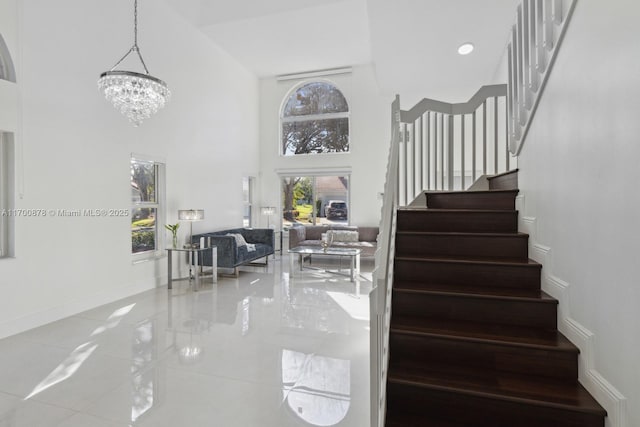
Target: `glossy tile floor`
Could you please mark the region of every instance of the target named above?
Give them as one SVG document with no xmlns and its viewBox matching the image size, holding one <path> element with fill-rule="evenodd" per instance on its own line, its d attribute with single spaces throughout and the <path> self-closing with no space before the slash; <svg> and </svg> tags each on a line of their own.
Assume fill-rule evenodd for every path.
<svg viewBox="0 0 640 427">
<path fill-rule="evenodd" d="M 42 427 L 209 426 L 232 427 L 344 426 L 365 427 L 369 425 L 369 352 L 368 295 L 370 291 L 372 265 L 363 261 L 360 279 L 354 285 L 346 277 L 321 271 L 306 270 L 290 278 L 288 257 L 286 253 L 282 259 L 270 260 L 269 267 L 245 267 L 238 278 L 220 278 L 216 285 L 207 279 L 196 293 L 186 281 L 174 282 L 174 290 L 168 291 L 165 287 L 139 294 L 0 341 L 0 427 Z"/>
</svg>

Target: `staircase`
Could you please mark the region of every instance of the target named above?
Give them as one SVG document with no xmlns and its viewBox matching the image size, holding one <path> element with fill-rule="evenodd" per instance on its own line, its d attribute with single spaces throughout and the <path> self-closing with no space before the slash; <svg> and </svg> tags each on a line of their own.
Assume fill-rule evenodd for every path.
<svg viewBox="0 0 640 427">
<path fill-rule="evenodd" d="M 491 178 L 488 191 L 466 192 L 426 192 L 427 208 L 398 209 L 391 320 L 389 336 L 389 363 L 386 394 L 387 402 L 386 427 L 556 427 L 603 427 L 606 413 L 578 382 L 578 349 L 557 331 L 557 301 L 540 290 L 541 265 L 528 259 L 528 235 L 517 232 L 517 170 Z"/>
</svg>

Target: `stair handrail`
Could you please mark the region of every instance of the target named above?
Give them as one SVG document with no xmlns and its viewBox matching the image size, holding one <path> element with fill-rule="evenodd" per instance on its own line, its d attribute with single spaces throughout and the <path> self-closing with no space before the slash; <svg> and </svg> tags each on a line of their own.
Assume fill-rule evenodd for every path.
<svg viewBox="0 0 640 427">
<path fill-rule="evenodd" d="M 370 295 L 370 339 L 371 427 L 384 427 L 386 404 L 386 383 L 388 363 L 388 352 L 391 300 L 391 292 L 393 285 L 393 267 L 396 218 L 396 212 L 398 205 L 398 174 L 400 134 L 400 100 L 397 94 L 391 109 L 391 138 L 381 212 L 381 217 L 375 259 L 375 268 L 373 274 L 373 289 Z"/>
<path fill-rule="evenodd" d="M 507 92 L 507 84 L 496 84 L 492 85 L 483 85 L 468 101 L 460 103 L 449 103 L 428 98 L 424 98 L 408 111 L 400 110 L 401 118 L 401 122 L 405 123 L 409 123 L 413 122 L 428 111 L 454 115 L 465 114 L 470 114 L 477 110 L 488 98 L 505 96 Z"/>
<path fill-rule="evenodd" d="M 399 172 L 398 189 L 400 206 L 411 204 L 422 190 L 465 190 L 482 175 L 497 174 L 517 168 L 517 162 L 509 152 L 507 122 L 507 84 L 483 85 L 468 101 L 460 103 L 450 103 L 428 98 L 424 98 L 409 110 L 400 110 L 399 137 Z"/>
<path fill-rule="evenodd" d="M 515 156 L 519 155 L 555 60 L 576 4 L 578 0 L 524 0 L 517 8 L 516 21 L 512 28 L 510 40 L 507 47 L 508 59 L 508 72 L 509 150 Z"/>
</svg>

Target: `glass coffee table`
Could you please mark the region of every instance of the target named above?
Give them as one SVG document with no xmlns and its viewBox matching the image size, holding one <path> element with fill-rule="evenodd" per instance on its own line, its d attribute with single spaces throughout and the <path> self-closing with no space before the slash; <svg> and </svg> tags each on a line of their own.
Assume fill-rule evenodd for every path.
<svg viewBox="0 0 640 427">
<path fill-rule="evenodd" d="M 331 256 L 334 257 L 348 257 L 350 262 L 350 281 L 354 282 L 357 274 L 359 274 L 360 268 L 360 258 L 361 250 L 354 248 L 332 248 L 330 247 L 326 249 L 313 247 L 296 247 L 289 249 L 290 259 L 290 274 L 293 275 L 296 270 L 295 261 L 297 257 L 299 264 L 299 271 L 303 271 L 304 267 L 304 258 L 308 256 L 313 257 Z M 325 270 L 328 272 L 341 274 L 340 271 Z"/>
</svg>

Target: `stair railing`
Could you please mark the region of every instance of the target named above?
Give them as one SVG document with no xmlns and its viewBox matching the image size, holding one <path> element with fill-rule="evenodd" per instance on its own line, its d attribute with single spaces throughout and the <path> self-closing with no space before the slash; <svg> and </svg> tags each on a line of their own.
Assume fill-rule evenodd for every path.
<svg viewBox="0 0 640 427">
<path fill-rule="evenodd" d="M 373 277 L 373 289 L 370 295 L 371 413 L 371 426 L 383 427 L 385 418 L 389 335 L 393 281 L 393 263 L 395 250 L 396 212 L 398 207 L 406 205 L 424 190 L 464 190 L 482 175 L 507 172 L 514 163 L 508 151 L 506 85 L 483 86 L 467 103 L 452 104 L 425 98 L 408 111 L 401 110 L 399 95 L 392 104 L 391 119 L 391 138 L 383 201 Z"/>
<path fill-rule="evenodd" d="M 503 173 L 515 167 L 515 162 L 508 150 L 507 125 L 507 84 L 483 86 L 467 103 L 448 103 L 426 98 L 407 111 L 400 110 L 400 128 L 398 182 L 399 206 L 407 205 L 424 190 L 465 190 L 482 175 Z"/>
<path fill-rule="evenodd" d="M 515 155 L 519 154 L 558 51 L 577 0 L 524 0 L 517 8 L 516 23 L 512 28 L 511 39 L 507 47 L 508 53 L 509 77 L 508 76 L 509 146 L 510 152 Z"/>
<path fill-rule="evenodd" d="M 371 427 L 384 427 L 386 404 L 386 385 L 388 362 L 388 353 L 391 301 L 391 292 L 393 285 L 393 265 L 395 245 L 396 212 L 398 205 L 398 174 L 400 135 L 400 101 L 398 95 L 392 104 L 391 121 L 391 139 L 381 215 L 380 229 L 375 256 L 375 268 L 373 274 L 373 282 L 374 288 L 370 294 L 370 355 Z"/>
</svg>

